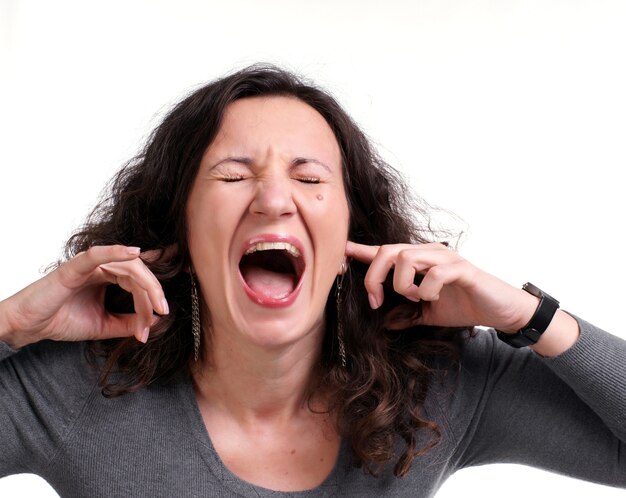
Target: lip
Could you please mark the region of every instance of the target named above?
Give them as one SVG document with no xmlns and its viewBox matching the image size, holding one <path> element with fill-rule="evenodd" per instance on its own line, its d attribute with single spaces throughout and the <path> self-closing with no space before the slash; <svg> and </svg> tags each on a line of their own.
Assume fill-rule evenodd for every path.
<svg viewBox="0 0 626 498">
<path fill-rule="evenodd" d="M 297 284 L 293 291 L 286 297 L 279 299 L 274 299 L 259 295 L 248 286 L 240 271 L 238 265 L 238 275 L 245 292 L 252 301 L 259 305 L 271 308 L 278 308 L 287 307 L 294 303 L 298 296 L 302 288 L 304 275 L 306 270 L 306 262 L 304 246 L 300 240 L 293 236 L 284 234 L 267 233 L 257 235 L 245 241 L 239 254 L 239 262 L 249 248 L 260 242 L 285 242 L 290 244 L 297 248 L 304 261 L 304 268 Z"/>
</svg>

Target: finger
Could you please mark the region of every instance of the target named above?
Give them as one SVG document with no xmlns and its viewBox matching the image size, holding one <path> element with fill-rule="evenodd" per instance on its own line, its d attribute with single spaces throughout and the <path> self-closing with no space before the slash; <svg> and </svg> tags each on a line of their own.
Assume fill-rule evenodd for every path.
<svg viewBox="0 0 626 498">
<path fill-rule="evenodd" d="M 115 283 L 119 283 L 119 279 L 123 277 L 131 279 L 142 289 L 147 292 L 154 310 L 161 315 L 169 313 L 169 308 L 161 284 L 151 271 L 147 268 L 140 259 L 128 262 L 121 262 L 107 263 L 99 266 L 108 282 Z"/>
<path fill-rule="evenodd" d="M 376 256 L 381 246 L 375 245 L 368 245 L 347 241 L 345 255 L 364 263 L 371 263 Z M 423 244 L 388 244 L 389 247 L 407 248 L 410 247 L 418 247 L 426 249 L 446 251 L 451 251 L 451 249 L 447 243 L 425 243 Z"/>
<path fill-rule="evenodd" d="M 435 266 L 429 269 L 426 273 L 417 291 L 420 299 L 427 301 L 434 301 L 438 299 L 443 286 L 453 283 L 462 278 L 465 268 L 464 260 L 451 264 Z"/>
<path fill-rule="evenodd" d="M 125 276 L 115 276 L 115 281 L 120 287 L 128 292 L 132 295 L 135 313 L 131 315 L 133 320 L 126 322 L 129 335 L 134 335 L 140 342 L 146 342 L 150 326 L 153 320 L 153 307 L 147 292 L 136 283 L 131 277 Z"/>
<path fill-rule="evenodd" d="M 111 314 L 108 315 L 103 327 L 102 334 L 98 339 L 103 339 L 133 336 L 141 342 L 146 343 L 151 328 L 146 329 L 144 327 L 141 334 L 137 333 L 138 328 L 136 318 L 134 314 L 123 314 L 119 315 Z M 160 318 L 153 314 L 151 323 L 152 327 Z"/>
<path fill-rule="evenodd" d="M 353 258 L 358 261 L 369 264 L 376 256 L 380 247 L 381 246 L 373 246 L 356 243 L 351 241 L 347 241 L 345 254 L 349 257 Z"/>
<path fill-rule="evenodd" d="M 85 251 L 78 254 L 73 258 L 65 263 L 59 266 L 56 271 L 50 274 L 52 278 L 57 278 L 61 285 L 68 289 L 72 290 L 84 285 L 100 264 L 116 261 L 125 261 L 136 259 L 140 253 L 140 249 L 136 247 L 130 247 L 119 245 L 114 245 L 110 246 L 94 246 Z"/>
<path fill-rule="evenodd" d="M 86 251 L 80 253 L 67 263 L 67 266 L 79 274 L 84 275 L 90 273 L 100 265 L 106 263 L 126 261 L 136 259 L 140 253 L 139 247 L 131 247 L 119 245 L 112 245 L 110 246 L 93 246 Z"/>
<path fill-rule="evenodd" d="M 166 262 L 170 260 L 175 257 L 178 253 L 178 244 L 173 244 L 164 248 L 145 251 L 146 252 L 141 253 L 141 259 L 146 262 L 153 263 L 158 261 L 162 261 Z"/>
<path fill-rule="evenodd" d="M 399 251 L 407 246 L 398 244 L 396 245 L 384 245 L 379 247 L 376 255 L 371 262 L 370 266 L 366 274 L 364 281 L 365 286 L 368 292 L 368 298 L 371 306 L 374 310 L 381 306 L 384 300 L 384 293 L 383 282 L 385 281 L 390 270 L 395 264 L 396 257 Z"/>
<path fill-rule="evenodd" d="M 395 291 L 411 300 L 416 301 L 420 301 L 420 293 L 416 284 L 415 286 L 415 278 L 416 274 L 432 267 L 445 264 L 449 264 L 460 259 L 457 253 L 439 250 L 439 244 L 435 245 L 412 246 L 408 249 L 401 250 L 397 253 L 393 278 L 393 285 Z"/>
<path fill-rule="evenodd" d="M 382 284 L 385 280 L 390 269 L 394 267 L 393 285 L 396 292 L 414 301 L 420 301 L 420 295 L 414 281 L 416 274 L 436 265 L 449 264 L 462 258 L 455 251 L 451 251 L 444 245 L 437 243 L 428 243 L 419 245 L 401 244 L 385 245 L 380 248 L 377 255 L 372 262 L 368 271 L 366 287 L 373 294 L 373 298 L 380 307 L 384 298 L 384 290 Z"/>
<path fill-rule="evenodd" d="M 133 293 L 133 297 L 135 309 L 135 336 L 137 340 L 144 343 L 147 342 L 148 337 L 153 315 L 152 312 L 152 305 L 146 291 L 139 290 Z"/>
<path fill-rule="evenodd" d="M 426 267 L 424 263 L 420 264 L 416 259 L 416 250 L 403 250 L 398 253 L 393 274 L 393 285 L 394 291 L 417 303 L 420 300 L 417 286 L 415 283 L 415 277 L 418 272 Z"/>
</svg>

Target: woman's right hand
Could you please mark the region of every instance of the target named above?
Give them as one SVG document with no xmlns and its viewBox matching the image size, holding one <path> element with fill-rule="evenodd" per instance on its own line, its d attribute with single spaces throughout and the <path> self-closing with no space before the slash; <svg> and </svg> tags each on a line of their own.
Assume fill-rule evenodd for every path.
<svg viewBox="0 0 626 498">
<path fill-rule="evenodd" d="M 105 339 L 119 337 L 135 336 L 140 342 L 146 342 L 150 328 L 158 319 L 152 311 L 162 315 L 170 312 L 160 283 L 142 261 L 139 248 L 114 245 L 110 246 L 95 246 L 79 254 L 42 278 L 0 303 L 0 339 L 15 349 L 45 339 L 72 341 Z M 136 313 L 126 314 L 113 314 L 104 308 L 105 287 L 110 284 L 117 284 L 132 295 Z M 158 255 L 160 251 L 149 251 L 142 256 L 148 260 Z"/>
</svg>

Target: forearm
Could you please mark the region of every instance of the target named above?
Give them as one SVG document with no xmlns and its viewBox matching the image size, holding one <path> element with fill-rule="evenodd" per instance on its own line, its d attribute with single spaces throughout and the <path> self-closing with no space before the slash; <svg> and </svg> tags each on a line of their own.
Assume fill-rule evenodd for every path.
<svg viewBox="0 0 626 498">
<path fill-rule="evenodd" d="M 13 349 L 19 349 L 35 341 L 29 339 L 28 335 L 19 331 L 12 323 L 10 319 L 10 312 L 11 298 L 9 298 L 0 302 L 0 341 L 3 342 Z"/>
<path fill-rule="evenodd" d="M 11 330 L 9 323 L 6 302 L 4 301 L 0 301 L 0 341 L 5 343 L 14 348 L 14 335 Z"/>
<path fill-rule="evenodd" d="M 567 351 L 553 358 L 532 354 L 525 348 L 519 349 L 511 348 L 487 333 L 469 340 L 463 360 L 463 384 L 458 391 L 459 395 L 449 413 L 464 421 L 469 417 L 469 427 L 459 438 L 459 467 L 504 462 L 525 464 L 615 486 L 626 487 L 626 460 L 620 457 L 626 450 L 626 342 L 580 320 L 580 337 Z M 493 341 L 492 356 L 484 355 Z M 467 412 L 473 402 L 477 409 Z"/>
<path fill-rule="evenodd" d="M 578 396 L 594 410 L 603 420 L 615 435 L 626 443 L 626 341 L 616 336 L 607 333 L 581 320 L 581 335 L 574 345 L 564 353 L 553 358 L 547 358 L 543 360 L 550 368 L 576 392 Z"/>
</svg>

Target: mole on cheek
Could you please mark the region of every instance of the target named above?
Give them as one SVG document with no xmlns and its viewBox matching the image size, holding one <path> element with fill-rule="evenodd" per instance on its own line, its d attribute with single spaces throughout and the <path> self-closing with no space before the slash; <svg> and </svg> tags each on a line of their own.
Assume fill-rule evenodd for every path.
<svg viewBox="0 0 626 498">
<path fill-rule="evenodd" d="M 316 197 L 317 199 L 321 201 L 321 200 L 325 199 L 324 198 L 322 194 L 318 194 Z"/>
</svg>

